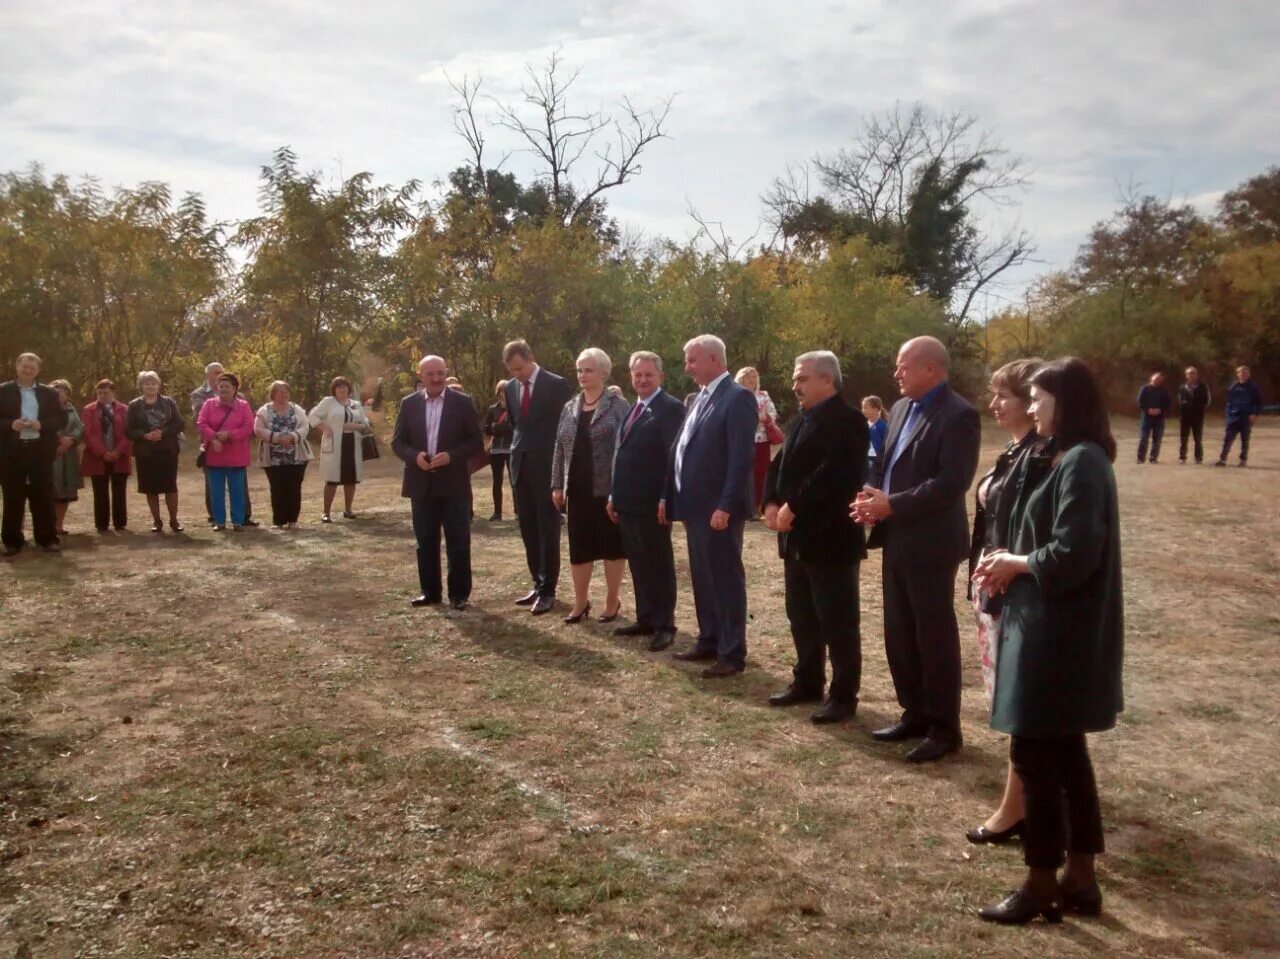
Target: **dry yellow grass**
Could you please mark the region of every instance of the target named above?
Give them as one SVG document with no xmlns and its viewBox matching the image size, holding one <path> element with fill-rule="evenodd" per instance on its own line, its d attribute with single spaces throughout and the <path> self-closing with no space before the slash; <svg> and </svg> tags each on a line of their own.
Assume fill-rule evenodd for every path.
<svg viewBox="0 0 1280 959">
<path fill-rule="evenodd" d="M 488 524 L 488 485 L 477 476 L 474 609 L 464 614 L 406 607 L 416 588 L 407 507 L 397 496 L 396 463 L 379 461 L 359 493 L 358 521 L 318 524 L 319 483 L 309 478 L 304 530 L 213 534 L 191 522 L 187 537 L 73 535 L 62 558 L 26 556 L 0 566 L 0 957 L 27 943 L 33 956 L 439 956 L 1090 956 L 1211 957 L 1276 955 L 1280 934 L 1280 752 L 1277 735 L 1280 427 L 1263 424 L 1251 469 L 1132 464 L 1133 424 L 1122 424 L 1121 484 L 1128 616 L 1127 712 L 1118 730 L 1092 740 L 1107 822 L 1104 919 L 1022 930 L 989 928 L 972 914 L 1019 880 L 1018 851 L 969 847 L 962 832 L 990 811 L 1003 779 L 1006 741 L 987 730 L 975 646 L 966 642 L 965 748 L 960 757 L 926 769 L 910 768 L 865 732 L 897 714 L 882 650 L 878 562 L 863 569 L 865 681 L 857 720 L 831 731 L 763 704 L 788 678 L 792 658 L 772 537 L 758 524 L 748 528 L 751 663 L 743 678 L 717 685 L 596 625 L 569 627 L 510 605 L 527 583 L 514 523 Z M 259 519 L 268 503 L 260 474 L 253 476 Z M 681 626 L 693 624 L 688 589 L 681 594 Z M 83 501 L 68 519 L 73 530 L 88 525 Z"/>
</svg>

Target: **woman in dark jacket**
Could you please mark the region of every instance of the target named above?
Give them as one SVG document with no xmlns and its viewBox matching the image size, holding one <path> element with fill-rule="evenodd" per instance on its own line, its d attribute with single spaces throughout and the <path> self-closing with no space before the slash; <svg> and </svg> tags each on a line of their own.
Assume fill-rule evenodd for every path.
<svg viewBox="0 0 1280 959">
<path fill-rule="evenodd" d="M 506 380 L 499 380 L 494 390 L 495 400 L 487 409 L 483 426 L 483 433 L 490 438 L 489 457 L 492 475 L 492 493 L 495 509 L 489 521 L 501 521 L 503 517 L 503 499 L 504 473 L 508 463 L 513 429 L 507 409 L 505 396 Z"/>
<path fill-rule="evenodd" d="M 1029 870 L 1023 885 L 998 904 L 979 911 L 982 919 L 1021 925 L 1039 916 L 1057 923 L 1065 911 L 1097 915 L 1102 899 L 1094 871 L 1094 856 L 1104 850 L 1098 793 L 1086 745 L 1086 733 L 1112 729 L 1122 708 L 1123 615 L 1118 504 L 1113 467 L 1115 444 L 1097 382 L 1083 361 L 1071 357 L 1048 364 L 1032 378 L 1032 412 L 1038 432 L 1049 440 L 1042 454 L 1025 456 L 1018 476 L 1008 551 L 996 550 L 979 563 L 974 583 L 994 595 L 1004 595 L 991 726 L 1011 735 L 1011 760 L 1025 790 L 1024 858 Z M 1066 863 L 1060 882 L 1056 869 Z"/>
<path fill-rule="evenodd" d="M 1022 457 L 1040 440 L 1029 412 L 1031 377 L 1044 365 L 1040 358 L 1017 359 L 996 370 L 990 381 L 991 400 L 988 405 L 998 425 L 1012 436 L 991 469 L 978 482 L 975 489 L 975 507 L 969 566 L 970 578 L 985 554 L 1008 546 L 1009 521 L 1016 489 L 1013 485 Z M 967 838 L 975 844 L 1000 844 L 1016 838 L 1022 829 L 1023 807 L 1021 783 L 1010 764 L 1007 774 L 1005 790 L 999 806 L 983 824 L 966 832 Z M 971 585 L 968 597 L 973 601 L 985 691 L 990 704 L 993 697 L 1001 599 Z"/>
<path fill-rule="evenodd" d="M 142 395 L 130 402 L 126 418 L 126 436 L 132 441 L 137 475 L 137 491 L 146 497 L 153 520 L 152 532 L 162 532 L 164 527 L 160 511 L 160 495 L 165 496 L 170 528 L 176 533 L 184 529 L 178 518 L 178 498 L 177 477 L 180 446 L 178 436 L 185 428 L 185 422 L 178 405 L 172 397 L 161 395 L 161 379 L 155 371 L 143 371 L 138 375 L 137 386 Z"/>
</svg>

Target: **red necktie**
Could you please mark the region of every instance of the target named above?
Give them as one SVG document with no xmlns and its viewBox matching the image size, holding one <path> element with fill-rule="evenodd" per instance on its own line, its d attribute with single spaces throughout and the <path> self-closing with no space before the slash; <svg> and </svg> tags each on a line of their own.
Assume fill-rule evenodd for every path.
<svg viewBox="0 0 1280 959">
<path fill-rule="evenodd" d="M 531 391 L 529 382 L 525 381 L 522 385 L 522 393 L 520 410 L 522 420 L 528 416 L 531 406 Z"/>
<path fill-rule="evenodd" d="M 631 414 L 624 425 L 622 435 L 622 439 L 625 441 L 634 424 L 644 409 L 644 405 L 638 401 Z"/>
</svg>

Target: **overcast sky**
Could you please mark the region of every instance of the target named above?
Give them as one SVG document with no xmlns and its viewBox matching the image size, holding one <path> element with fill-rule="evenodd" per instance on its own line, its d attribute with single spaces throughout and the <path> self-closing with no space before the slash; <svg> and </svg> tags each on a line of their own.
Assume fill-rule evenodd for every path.
<svg viewBox="0 0 1280 959">
<path fill-rule="evenodd" d="M 451 130 L 453 95 L 444 77 L 483 76 L 484 92 L 505 100 L 517 93 L 524 63 L 541 63 L 554 50 L 582 74 L 572 94 L 583 107 L 608 106 L 627 93 L 645 105 L 675 93 L 667 139 L 650 148 L 637 181 L 610 194 L 611 210 L 630 228 L 684 240 L 692 233 L 689 205 L 742 241 L 756 231 L 769 182 L 789 165 L 846 145 L 866 115 L 918 101 L 942 112 L 966 111 L 1030 167 L 1033 182 L 1003 220 L 1017 220 L 1035 235 L 1043 263 L 1015 277 L 1003 294 L 1016 297 L 1035 272 L 1067 265 L 1091 224 L 1109 215 L 1126 184 L 1210 209 L 1220 193 L 1280 160 L 1280 89 L 1275 62 L 1280 44 L 1280 1 L 916 0 L 849 2 L 674 0 L 499 2 L 264 0 L 213 3 L 184 0 L 4 0 L 0 5 L 0 169 L 16 169 L 38 161 L 50 172 L 96 175 L 108 186 L 158 179 L 204 195 L 215 219 L 236 219 L 255 212 L 258 171 L 278 145 L 291 144 L 304 166 L 341 176 L 368 169 L 380 182 L 433 181 L 464 161 L 466 148 Z M 507 168 L 523 175 L 532 161 L 515 155 Z"/>
</svg>

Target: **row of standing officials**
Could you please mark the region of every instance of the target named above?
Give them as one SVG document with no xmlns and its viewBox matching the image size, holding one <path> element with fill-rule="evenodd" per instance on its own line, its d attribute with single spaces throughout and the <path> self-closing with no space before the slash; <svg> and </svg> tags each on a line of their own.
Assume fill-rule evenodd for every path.
<svg viewBox="0 0 1280 959">
<path fill-rule="evenodd" d="M 1122 705 L 1123 624 L 1114 444 L 1101 394 L 1087 365 L 1075 359 L 1010 363 L 993 376 L 991 409 L 1013 439 L 979 484 L 976 523 L 970 528 L 964 501 L 976 473 L 981 433 L 979 415 L 947 382 L 949 358 L 942 342 L 922 336 L 902 345 L 894 372 L 902 397 L 890 411 L 883 451 L 868 474 L 868 421 L 844 401 L 839 358 L 825 350 L 796 357 L 792 385 L 801 409 L 768 469 L 762 494 L 765 521 L 776 533 L 796 658 L 791 685 L 769 698 L 774 707 L 820 701 L 814 722 L 838 722 L 856 712 L 861 677 L 859 569 L 869 546 L 881 550 L 886 653 L 902 716 L 871 736 L 883 742 L 913 742 L 907 760 L 933 762 L 960 749 L 961 654 L 953 593 L 959 565 L 967 559 L 994 728 L 1011 736 L 1009 776 L 1001 807 L 968 837 L 981 843 L 1023 842 L 1027 874 L 1019 888 L 980 915 L 1010 924 L 1101 911 L 1093 858 L 1103 850 L 1101 814 L 1084 734 L 1111 728 Z M 603 560 L 610 588 L 603 621 L 619 617 L 616 583 L 624 561 L 630 565 L 636 600 L 636 620 L 616 633 L 647 638 L 655 651 L 674 644 L 677 583 L 671 524 L 684 525 L 697 626 L 693 644 L 674 658 L 703 664 L 706 679 L 733 677 L 747 667 L 747 589 L 742 557 L 744 525 L 755 513 L 751 476 L 761 415 L 755 394 L 731 380 L 723 340 L 703 334 L 684 345 L 684 367 L 699 389 L 686 405 L 664 391 L 662 357 L 635 352 L 629 362 L 635 404 L 605 390 L 612 361 L 594 347 L 578 356 L 576 396 L 564 378 L 540 366 L 526 341 L 504 347 L 510 471 L 531 588 L 514 602 L 541 616 L 554 608 L 560 572 L 561 509 L 566 509 L 575 598 L 567 623 L 586 618 L 593 563 Z M 470 397 L 448 388 L 445 360 L 429 355 L 418 365 L 422 388 L 401 403 L 391 447 L 403 464 L 402 495 L 410 500 L 421 590 L 412 605 L 468 607 L 472 585 L 470 465 L 484 453 L 482 430 Z M 27 385 L 0 386 L 0 465 L 9 495 L 32 444 Z M 221 443 L 215 429 L 204 431 L 208 450 Z"/>
</svg>

